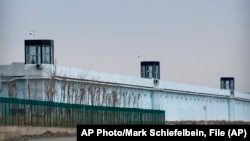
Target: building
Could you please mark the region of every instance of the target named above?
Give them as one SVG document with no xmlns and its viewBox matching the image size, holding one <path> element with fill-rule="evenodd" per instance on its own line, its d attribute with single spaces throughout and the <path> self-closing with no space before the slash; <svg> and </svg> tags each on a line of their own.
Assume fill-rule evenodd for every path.
<svg viewBox="0 0 250 141">
<path fill-rule="evenodd" d="M 156 79 L 156 80 L 160 79 L 160 62 L 158 61 L 142 61 L 141 64 L 141 77 L 144 78 Z"/>
<path fill-rule="evenodd" d="M 224 87 L 224 80 L 227 81 L 227 79 L 221 79 L 221 89 L 212 88 L 201 86 L 164 81 L 160 79 L 160 62 L 157 61 L 141 62 L 141 77 L 136 77 L 107 73 L 60 66 L 54 63 L 54 40 L 25 40 L 24 45 L 25 58 L 24 62 L 14 62 L 9 65 L 0 65 L 0 78 L 1 82 L 0 89 L 0 97 L 13 97 L 25 99 L 31 99 L 51 101 L 92 105 L 108 106 L 127 107 L 165 110 L 165 119 L 169 121 L 179 121 L 190 120 L 195 121 L 206 120 L 250 121 L 250 94 L 234 91 L 234 81 L 232 87 Z"/>
</svg>

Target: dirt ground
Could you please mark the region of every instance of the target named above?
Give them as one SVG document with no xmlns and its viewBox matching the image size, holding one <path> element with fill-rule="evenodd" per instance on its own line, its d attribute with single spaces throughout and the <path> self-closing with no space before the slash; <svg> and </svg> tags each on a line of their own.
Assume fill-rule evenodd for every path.
<svg viewBox="0 0 250 141">
<path fill-rule="evenodd" d="M 250 125 L 250 122 L 236 121 L 206 121 L 208 122 L 202 121 L 166 121 L 166 125 Z M 23 136 L 6 140 L 4 141 L 26 141 L 34 139 L 50 138 L 53 137 L 75 137 L 76 135 L 77 134 L 61 133 L 52 133 L 48 131 L 48 132 L 43 133 L 39 135 L 29 136 Z"/>
<path fill-rule="evenodd" d="M 4 141 L 27 141 L 33 139 L 47 138 L 58 137 L 69 137 L 76 136 L 76 134 L 70 134 L 65 132 L 59 133 L 60 132 L 56 133 L 47 132 L 43 133 L 39 135 L 28 136 L 28 135 L 18 137 L 14 138 L 11 138 Z"/>
</svg>

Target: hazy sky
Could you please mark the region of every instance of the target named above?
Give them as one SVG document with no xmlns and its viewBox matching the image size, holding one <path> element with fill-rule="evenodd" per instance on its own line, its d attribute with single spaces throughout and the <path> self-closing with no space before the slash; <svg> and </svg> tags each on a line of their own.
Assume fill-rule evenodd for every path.
<svg viewBox="0 0 250 141">
<path fill-rule="evenodd" d="M 199 85 L 217 88 L 221 87 L 219 82 L 221 76 L 225 76 L 235 77 L 235 86 L 236 91 L 245 92 L 250 92 L 250 0 L 0 0 L 0 64 L 10 64 L 13 62 L 24 62 L 24 39 L 33 39 L 34 37 L 29 35 L 30 31 L 35 30 L 35 37 L 37 39 L 50 39 L 54 40 L 55 50 L 55 58 L 58 65 L 66 66 L 99 71 L 140 77 L 140 61 L 160 61 L 161 69 L 161 79 L 169 81 Z"/>
</svg>

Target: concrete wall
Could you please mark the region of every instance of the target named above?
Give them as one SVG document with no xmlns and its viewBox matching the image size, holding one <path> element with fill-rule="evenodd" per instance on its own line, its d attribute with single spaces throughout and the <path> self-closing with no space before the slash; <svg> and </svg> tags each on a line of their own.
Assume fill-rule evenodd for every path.
<svg viewBox="0 0 250 141">
<path fill-rule="evenodd" d="M 38 69 L 35 65 L 18 65 L 20 70 L 17 74 L 10 69 L 13 68 L 18 69 L 18 67 L 8 66 L 1 66 L 0 70 L 2 78 L 2 85 L 3 89 L 0 94 L 0 96 L 8 97 L 7 82 L 6 80 L 7 76 L 17 83 L 19 92 L 18 97 L 23 94 L 24 90 L 26 93 L 25 98 L 27 98 L 27 94 L 28 92 L 33 95 L 32 99 L 47 100 L 47 96 L 48 92 L 46 87 L 53 85 L 50 78 L 55 75 L 55 89 L 54 101 L 61 102 L 80 103 L 92 105 L 117 106 L 120 107 L 132 107 L 148 109 L 156 109 L 165 110 L 166 116 L 165 114 L 166 120 L 174 121 L 191 120 L 214 120 L 243 121 L 250 121 L 250 94 L 238 92 L 231 93 L 230 90 L 225 90 L 200 86 L 178 83 L 166 81 L 149 79 L 108 73 L 57 66 L 48 65 L 43 64 L 42 69 Z"/>
</svg>

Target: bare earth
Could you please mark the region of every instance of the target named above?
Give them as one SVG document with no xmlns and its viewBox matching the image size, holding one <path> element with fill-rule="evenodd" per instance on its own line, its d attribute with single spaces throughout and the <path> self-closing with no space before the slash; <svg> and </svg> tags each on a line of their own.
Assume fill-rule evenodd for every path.
<svg viewBox="0 0 250 141">
<path fill-rule="evenodd" d="M 75 133 L 74 135 L 66 133 L 58 133 L 54 134 L 48 133 L 43 133 L 45 134 L 30 136 L 24 136 L 13 138 L 6 140 L 7 141 L 76 141 L 76 137 Z"/>
<path fill-rule="evenodd" d="M 52 133 L 48 132 L 40 135 L 30 136 L 24 136 L 11 139 L 5 140 L 8 141 L 76 141 L 76 134 L 72 135 L 73 134 L 63 133 Z M 208 122 L 202 121 L 172 121 L 170 122 L 166 122 L 166 125 L 206 125 L 204 124 L 211 125 L 250 125 L 250 122 L 234 121 L 235 122 L 221 121 L 206 121 Z"/>
<path fill-rule="evenodd" d="M 76 137 L 74 136 L 70 137 L 52 137 L 46 138 L 32 139 L 26 140 L 29 141 L 76 141 Z"/>
</svg>

